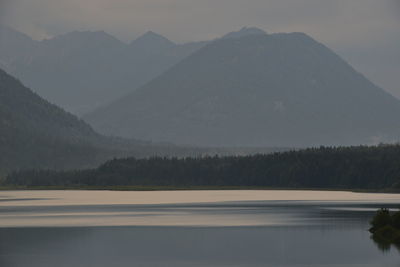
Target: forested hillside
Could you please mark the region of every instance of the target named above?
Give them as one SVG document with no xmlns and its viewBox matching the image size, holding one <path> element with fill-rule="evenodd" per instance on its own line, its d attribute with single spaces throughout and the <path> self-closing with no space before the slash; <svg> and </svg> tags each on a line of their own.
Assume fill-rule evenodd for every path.
<svg viewBox="0 0 400 267">
<path fill-rule="evenodd" d="M 4 184 L 14 186 L 69 186 L 74 187 L 95 186 L 99 187 L 116 186 L 163 186 L 182 187 L 205 186 L 218 187 L 223 186 L 293 188 L 381 190 L 396 191 L 400 190 L 400 144 L 391 146 L 362 147 L 347 147 L 331 148 L 325 147 L 264 155 L 259 155 L 240 157 L 212 157 L 179 159 L 175 158 L 162 158 L 140 159 L 130 158 L 110 161 L 93 170 L 60 172 L 36 170 L 32 171 L 18 172 L 9 175 Z"/>
<path fill-rule="evenodd" d="M 93 131 L 89 125 L 75 116 L 48 102 L 27 88 L 20 82 L 0 69 L 0 177 L 13 170 L 32 168 L 64 169 L 85 168 L 94 167 L 112 158 L 127 156 L 146 157 L 154 155 L 187 155 L 198 151 L 193 148 L 181 148 L 167 144 L 159 145 L 133 140 L 127 140 L 102 136 Z"/>
<path fill-rule="evenodd" d="M 0 70 L 0 168 L 0 172 L 4 172 L 21 167 L 32 167 L 63 168 L 83 166 L 92 166 L 88 163 L 93 163 L 105 158 L 99 154 L 99 148 L 97 148 L 88 140 L 93 140 L 99 137 L 87 124 L 46 101 L 35 94 L 25 87 L 17 80 Z"/>
</svg>

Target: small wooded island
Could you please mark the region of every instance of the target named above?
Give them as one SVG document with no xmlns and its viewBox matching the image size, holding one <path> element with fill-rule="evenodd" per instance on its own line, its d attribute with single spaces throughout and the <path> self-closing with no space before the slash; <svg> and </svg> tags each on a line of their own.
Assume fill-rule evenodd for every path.
<svg viewBox="0 0 400 267">
<path fill-rule="evenodd" d="M 378 210 L 376 214 L 370 223 L 372 227 L 368 230 L 372 233 L 372 238 L 378 245 L 381 249 L 386 250 L 392 245 L 395 245 L 396 247 L 400 247 L 400 211 L 392 213 L 387 209 L 382 209 Z"/>
</svg>

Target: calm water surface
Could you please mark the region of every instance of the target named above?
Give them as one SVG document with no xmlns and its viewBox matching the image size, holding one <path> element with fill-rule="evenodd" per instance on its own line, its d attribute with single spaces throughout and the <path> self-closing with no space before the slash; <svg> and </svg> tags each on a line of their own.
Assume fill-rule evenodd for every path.
<svg viewBox="0 0 400 267">
<path fill-rule="evenodd" d="M 77 266 L 244 266 L 361 266 L 400 266 L 400 253 L 395 247 L 383 250 L 372 241 L 368 232 L 368 221 L 379 207 L 400 208 L 400 195 L 390 194 L 362 194 L 343 192 L 294 191 L 188 191 L 142 192 L 76 191 L 0 191 L 0 267 L 32 266 L 36 267 Z"/>
</svg>

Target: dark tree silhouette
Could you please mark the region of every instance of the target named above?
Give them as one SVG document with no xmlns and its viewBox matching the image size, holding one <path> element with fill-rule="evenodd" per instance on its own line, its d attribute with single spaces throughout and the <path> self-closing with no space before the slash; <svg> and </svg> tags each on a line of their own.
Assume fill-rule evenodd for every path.
<svg viewBox="0 0 400 267">
<path fill-rule="evenodd" d="M 266 187 L 285 188 L 339 189 L 388 190 L 397 191 L 400 175 L 400 145 L 388 146 L 382 145 L 374 147 L 343 147 L 331 148 L 325 147 L 263 155 L 222 157 L 168 158 L 157 157 L 145 159 L 130 158 L 110 160 L 96 169 L 80 171 L 61 171 L 35 170 L 10 173 L 3 183 L 10 185 L 29 186 L 166 186 L 179 187 L 202 186 Z"/>
</svg>

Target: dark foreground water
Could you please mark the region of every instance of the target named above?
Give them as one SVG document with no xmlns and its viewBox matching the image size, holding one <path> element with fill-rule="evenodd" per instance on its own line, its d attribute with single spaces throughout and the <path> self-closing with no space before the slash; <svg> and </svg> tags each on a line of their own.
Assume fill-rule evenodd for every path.
<svg viewBox="0 0 400 267">
<path fill-rule="evenodd" d="M 263 200 L 246 200 L 232 192 L 221 192 L 223 196 L 229 195 L 229 201 L 219 201 L 184 203 L 176 199 L 168 204 L 165 199 L 158 204 L 153 202 L 139 204 L 135 201 L 116 201 L 106 200 L 100 203 L 88 201 L 81 205 L 57 198 L 43 198 L 28 196 L 24 198 L 17 194 L 0 192 L 0 267 L 13 267 L 30 266 L 34 267 L 107 266 L 115 267 L 130 266 L 244 266 L 349 266 L 353 267 L 400 266 L 400 253 L 396 247 L 383 247 L 372 240 L 368 232 L 368 222 L 376 209 L 382 207 L 396 208 L 400 206 L 397 196 L 370 195 L 360 195 L 356 200 L 352 197 L 340 200 L 316 200 L 312 195 L 298 200 L 292 200 L 293 192 L 289 200 L 266 197 L 256 197 Z M 283 190 L 280 194 L 289 194 Z"/>
</svg>

